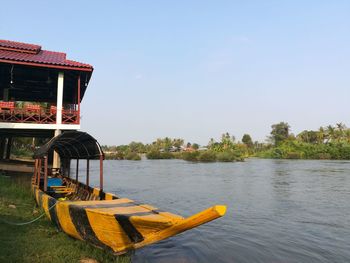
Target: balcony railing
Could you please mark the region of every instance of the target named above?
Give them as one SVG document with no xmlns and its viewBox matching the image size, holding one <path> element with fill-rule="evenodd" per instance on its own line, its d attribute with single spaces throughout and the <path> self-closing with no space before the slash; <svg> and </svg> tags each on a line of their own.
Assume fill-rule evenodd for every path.
<svg viewBox="0 0 350 263">
<path fill-rule="evenodd" d="M 4 102 L 0 101 L 0 122 L 21 123 L 26 123 L 49 124 L 55 124 L 57 116 L 57 110 L 56 106 L 50 106 L 49 108 L 43 107 L 38 104 L 32 104 L 24 105 L 23 107 L 17 106 L 15 102 Z M 62 109 L 62 124 L 80 124 L 79 112 L 73 109 Z"/>
</svg>

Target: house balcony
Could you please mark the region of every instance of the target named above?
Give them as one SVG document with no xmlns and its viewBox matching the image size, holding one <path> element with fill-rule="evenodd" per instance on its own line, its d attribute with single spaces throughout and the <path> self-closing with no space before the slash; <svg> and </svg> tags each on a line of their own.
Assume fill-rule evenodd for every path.
<svg viewBox="0 0 350 263">
<path fill-rule="evenodd" d="M 27 103 L 10 101 L 6 102 L 4 101 L 0 101 L 0 123 L 20 123 L 43 124 L 57 124 L 57 108 L 55 105 L 51 105 L 47 103 L 42 103 L 38 104 L 32 103 Z M 80 119 L 79 112 L 76 108 L 77 105 L 66 105 L 62 110 L 62 124 L 80 124 Z"/>
</svg>

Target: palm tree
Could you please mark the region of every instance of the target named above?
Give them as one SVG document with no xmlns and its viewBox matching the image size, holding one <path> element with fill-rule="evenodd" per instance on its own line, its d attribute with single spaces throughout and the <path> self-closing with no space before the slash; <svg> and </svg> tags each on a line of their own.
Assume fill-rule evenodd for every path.
<svg viewBox="0 0 350 263">
<path fill-rule="evenodd" d="M 334 140 L 336 136 L 335 135 L 335 128 L 333 126 L 329 125 L 326 127 L 327 139 L 327 144 L 329 141 L 333 141 Z"/>
<path fill-rule="evenodd" d="M 215 141 L 213 138 L 210 138 L 210 141 L 208 143 L 208 148 L 210 148 L 214 145 Z"/>
<path fill-rule="evenodd" d="M 318 143 L 324 143 L 324 141 L 326 137 L 325 131 L 323 127 L 320 127 L 317 133 L 317 137 Z"/>
<path fill-rule="evenodd" d="M 234 144 L 235 138 L 233 135 L 232 138 L 228 132 L 226 132 L 226 133 L 222 135 L 221 141 L 222 149 L 226 150 L 227 149 L 232 148 Z"/>
<path fill-rule="evenodd" d="M 336 135 L 337 139 L 336 137 L 337 141 L 338 141 L 342 140 L 344 137 L 344 131 L 346 128 L 345 124 L 341 123 L 337 123 L 336 126 Z"/>
<path fill-rule="evenodd" d="M 349 144 L 350 142 L 350 129 L 346 129 L 344 133 L 345 139 Z"/>
<path fill-rule="evenodd" d="M 184 144 L 184 140 L 180 138 L 176 139 L 173 139 L 172 145 L 178 148 L 182 146 Z"/>
<path fill-rule="evenodd" d="M 303 142 L 308 143 L 309 143 L 309 139 L 308 132 L 309 131 L 305 130 L 303 131 L 297 135 L 297 138 Z"/>
</svg>

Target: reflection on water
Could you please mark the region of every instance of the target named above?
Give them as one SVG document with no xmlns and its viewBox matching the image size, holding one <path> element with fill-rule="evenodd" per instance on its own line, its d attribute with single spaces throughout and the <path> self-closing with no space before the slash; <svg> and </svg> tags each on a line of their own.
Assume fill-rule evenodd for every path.
<svg viewBox="0 0 350 263">
<path fill-rule="evenodd" d="M 131 199 L 143 201 L 168 211 L 188 216 L 215 204 L 225 204 L 229 207 L 225 217 L 156 244 L 135 251 L 132 256 L 134 262 L 350 262 L 350 161 L 298 161 L 250 159 L 242 163 L 191 163 L 179 160 L 105 161 L 105 186 L 106 190 Z M 91 172 L 95 175 L 91 182 L 98 186 L 98 167 L 96 162 Z"/>
</svg>

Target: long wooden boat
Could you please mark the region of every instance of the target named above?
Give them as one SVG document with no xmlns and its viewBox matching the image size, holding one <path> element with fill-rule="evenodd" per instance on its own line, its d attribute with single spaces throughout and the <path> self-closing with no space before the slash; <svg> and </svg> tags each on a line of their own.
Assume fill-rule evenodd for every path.
<svg viewBox="0 0 350 263">
<path fill-rule="evenodd" d="M 123 198 L 103 191 L 103 153 L 97 141 L 87 133 L 79 132 L 67 132 L 55 137 L 35 153 L 35 169 L 32 181 L 32 188 L 37 204 L 44 209 L 47 216 L 58 228 L 74 238 L 87 241 L 98 247 L 109 250 L 116 254 L 123 254 L 129 250 L 136 249 L 157 242 L 218 218 L 225 214 L 226 206 L 222 205 L 216 205 L 187 218 L 162 210 L 147 204 L 135 202 L 127 198 Z M 100 188 L 89 187 L 89 163 L 90 159 L 100 159 Z M 80 159 L 86 159 L 86 183 L 78 182 L 79 163 Z M 59 168 L 49 168 L 49 157 L 52 153 L 60 156 L 61 164 Z M 74 180 L 70 173 L 71 169 L 70 164 L 72 159 L 76 159 L 76 171 Z"/>
</svg>

